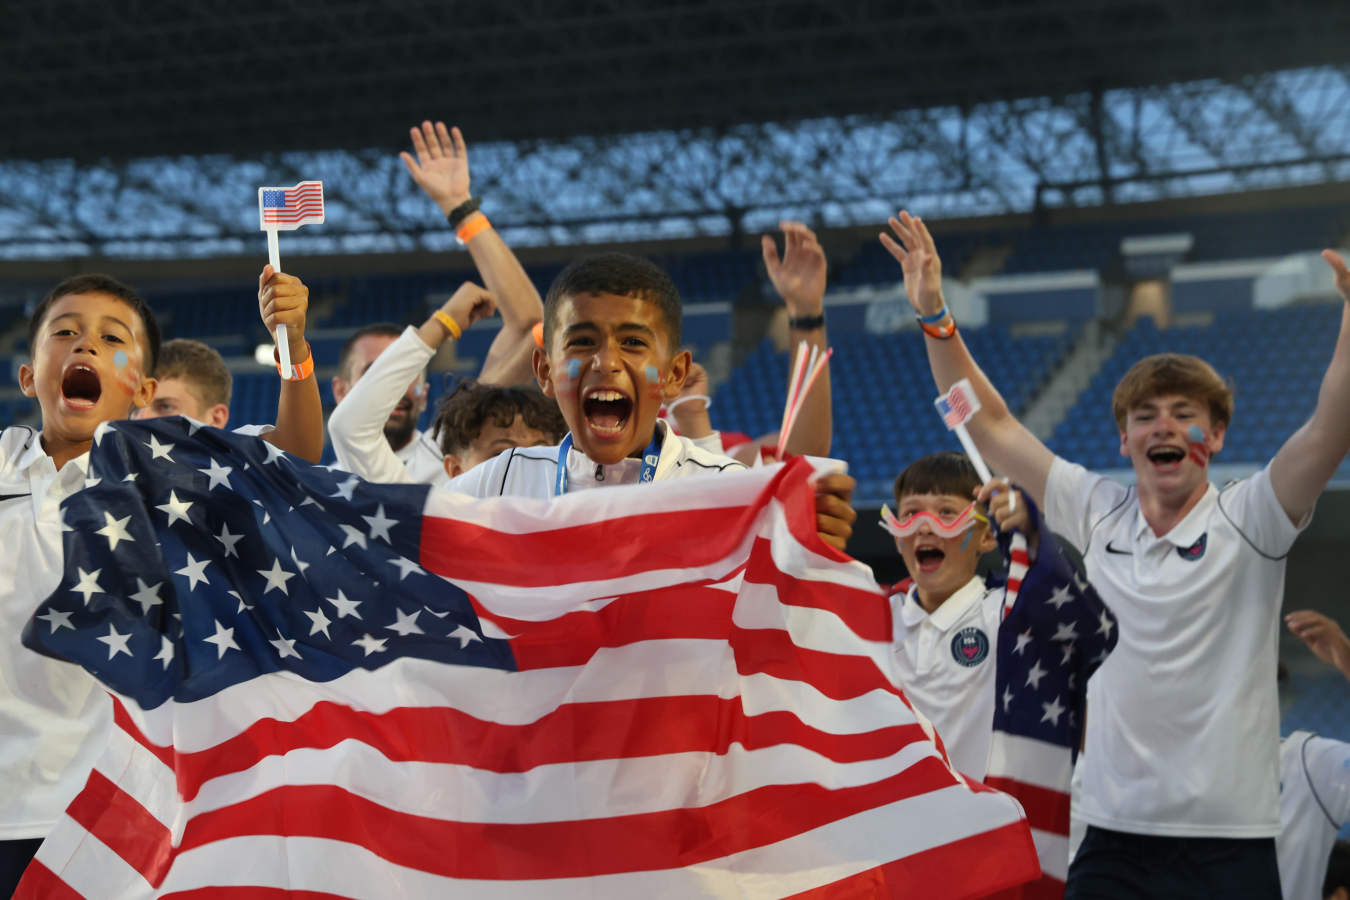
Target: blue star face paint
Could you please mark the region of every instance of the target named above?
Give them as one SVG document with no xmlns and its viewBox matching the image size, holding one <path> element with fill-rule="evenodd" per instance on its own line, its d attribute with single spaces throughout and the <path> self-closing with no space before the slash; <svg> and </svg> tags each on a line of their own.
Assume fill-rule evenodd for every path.
<svg viewBox="0 0 1350 900">
<path fill-rule="evenodd" d="M 576 358 L 568 360 L 565 370 L 567 378 L 571 380 L 575 380 L 579 377 L 581 369 L 581 362 Z"/>
<path fill-rule="evenodd" d="M 1209 450 L 1205 441 L 1204 431 L 1197 425 L 1191 424 L 1187 430 L 1187 435 L 1189 447 L 1188 457 L 1198 465 L 1202 467 L 1206 466 L 1209 458 Z"/>
<path fill-rule="evenodd" d="M 118 369 L 124 369 L 129 364 L 130 360 L 128 355 L 124 350 L 119 350 L 115 352 L 113 359 L 115 364 Z"/>
<path fill-rule="evenodd" d="M 652 398 L 660 398 L 662 391 L 662 386 L 660 380 L 660 373 L 656 366 L 652 365 L 647 365 L 644 369 L 644 374 L 649 384 L 649 393 Z"/>
</svg>

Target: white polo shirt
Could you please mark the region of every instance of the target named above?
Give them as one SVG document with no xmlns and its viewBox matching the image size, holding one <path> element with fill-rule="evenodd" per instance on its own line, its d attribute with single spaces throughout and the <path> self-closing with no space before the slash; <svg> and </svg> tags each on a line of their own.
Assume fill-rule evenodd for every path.
<svg viewBox="0 0 1350 900">
<path fill-rule="evenodd" d="M 21 645 L 22 632 L 36 609 L 60 583 L 64 571 L 60 502 L 84 486 L 88 461 L 86 454 L 69 461 L 59 472 L 42 447 L 38 431 L 17 425 L 0 432 L 0 557 L 0 799 L 0 841 L 45 837 L 83 784 L 104 742 L 97 738 L 111 726 L 111 705 L 103 688 L 81 668 L 39 654 Z"/>
<path fill-rule="evenodd" d="M 915 586 L 906 594 L 893 594 L 894 652 L 898 677 L 907 697 L 934 725 L 956 770 L 979 781 L 986 776 L 993 726 L 995 696 L 996 646 L 1003 596 L 1002 588 L 990 589 L 976 576 L 929 615 L 918 602 Z"/>
<path fill-rule="evenodd" d="M 1274 836 L 1279 832 L 1278 770 L 1278 710 L 1275 678 L 1278 613 L 1283 597 L 1285 557 L 1306 522 L 1292 525 L 1273 492 L 1267 468 L 1220 491 L 1212 485 L 1187 516 L 1164 537 L 1156 537 L 1142 515 L 1136 491 L 1056 457 L 1047 481 L 1045 523 L 1082 549 L 1088 577 L 1119 620 L 1119 644 L 1089 681 L 1082 791 L 1074 796 L 1074 811 L 1089 825 L 1125 832 L 1165 836 L 1245 838 Z"/>
<path fill-rule="evenodd" d="M 393 454 L 403 464 L 408 480 L 415 483 L 426 483 L 439 486 L 445 484 L 449 479 L 443 464 L 444 457 L 439 447 L 428 431 L 414 431 L 413 438 L 402 448 Z"/>
<path fill-rule="evenodd" d="M 1280 807 L 1281 831 L 1276 843 L 1283 900 L 1322 900 L 1322 890 L 1329 856 L 1339 830 L 1350 818 L 1350 744 L 1322 738 L 1305 731 L 1296 731 L 1282 741 L 1280 747 Z"/>
</svg>

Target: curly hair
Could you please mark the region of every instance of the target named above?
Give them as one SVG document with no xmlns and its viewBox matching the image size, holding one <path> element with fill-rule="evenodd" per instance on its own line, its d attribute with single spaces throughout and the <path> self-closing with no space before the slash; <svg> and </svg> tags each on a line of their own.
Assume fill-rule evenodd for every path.
<svg viewBox="0 0 1350 900">
<path fill-rule="evenodd" d="M 460 454 L 476 441 L 487 424 L 509 429 L 518 415 L 526 426 L 550 437 L 556 442 L 561 440 L 568 429 L 556 402 L 533 387 L 511 387 L 483 384 L 473 379 L 466 379 L 439 401 L 432 431 L 444 455 Z"/>
</svg>

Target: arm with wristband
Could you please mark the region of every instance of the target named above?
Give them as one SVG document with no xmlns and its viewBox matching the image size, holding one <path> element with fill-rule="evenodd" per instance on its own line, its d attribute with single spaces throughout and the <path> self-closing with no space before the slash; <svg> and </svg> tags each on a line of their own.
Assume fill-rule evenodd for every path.
<svg viewBox="0 0 1350 900">
<path fill-rule="evenodd" d="M 495 230 L 471 194 L 467 147 L 459 128 L 447 128 L 444 122 L 426 122 L 410 130 L 415 156 L 405 151 L 400 156 L 414 181 L 441 210 L 460 242 L 467 248 L 489 292 L 496 298 L 503 323 L 478 374 L 484 383 L 511 385 L 532 381 L 533 326 L 542 321 L 542 299 L 517 258 Z"/>
<path fill-rule="evenodd" d="M 410 327 L 379 355 L 330 415 L 329 431 L 338 462 L 342 468 L 370 481 L 404 483 L 411 480 L 404 465 L 390 445 L 384 434 L 384 424 L 412 381 L 424 379 L 424 369 L 446 339 L 455 339 L 475 321 L 492 313 L 492 296 L 475 284 L 465 283 L 418 328 Z"/>
<path fill-rule="evenodd" d="M 323 412 L 316 379 L 313 375 L 314 361 L 304 336 L 309 290 L 300 279 L 292 275 L 274 272 L 269 263 L 260 274 L 258 296 L 260 317 L 275 340 L 277 326 L 286 325 L 291 372 L 282 371 L 279 360 L 277 366 L 282 382 L 274 429 L 264 435 L 264 439 L 289 452 L 317 464 L 323 452 Z"/>
<path fill-rule="evenodd" d="M 972 440 L 990 466 L 1022 486 L 1036 503 L 1044 506 L 1046 484 L 1055 455 L 1013 416 L 1000 394 L 979 367 L 963 341 L 943 297 L 941 261 L 931 234 L 920 219 L 903 211 L 888 220 L 895 237 L 882 232 L 879 240 L 903 268 L 905 294 L 920 321 L 933 378 L 941 394 L 962 378 L 970 379 L 982 409 L 965 424 Z"/>
</svg>

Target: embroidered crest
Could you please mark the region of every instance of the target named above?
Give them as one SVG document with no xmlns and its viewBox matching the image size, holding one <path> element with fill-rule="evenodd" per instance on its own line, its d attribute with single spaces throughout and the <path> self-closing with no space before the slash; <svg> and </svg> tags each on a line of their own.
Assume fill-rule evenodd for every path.
<svg viewBox="0 0 1350 900">
<path fill-rule="evenodd" d="M 1180 546 L 1177 551 L 1181 558 L 1188 561 L 1197 561 L 1203 557 L 1207 548 L 1207 533 L 1203 533 L 1191 546 L 1182 548 Z"/>
<path fill-rule="evenodd" d="M 987 658 L 989 650 L 989 639 L 983 631 L 976 627 L 967 627 L 958 632 L 951 641 L 951 651 L 954 659 L 960 664 L 967 667 L 973 667 L 980 664 Z"/>
</svg>

